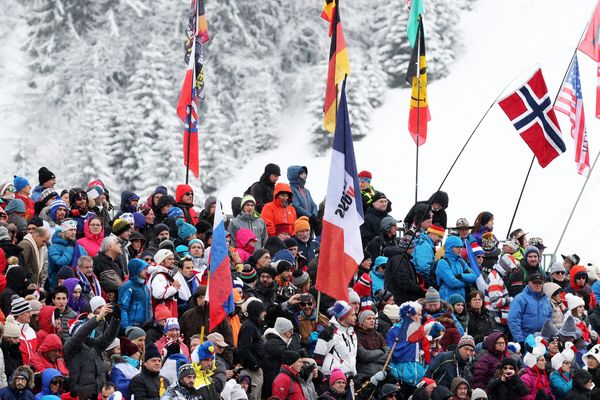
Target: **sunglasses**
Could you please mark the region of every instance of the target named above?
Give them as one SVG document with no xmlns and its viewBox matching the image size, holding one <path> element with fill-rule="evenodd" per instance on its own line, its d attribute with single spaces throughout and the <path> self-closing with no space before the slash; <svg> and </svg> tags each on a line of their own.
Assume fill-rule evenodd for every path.
<svg viewBox="0 0 600 400">
<path fill-rule="evenodd" d="M 485 256 L 479 255 L 475 257 L 478 259 L 483 259 L 484 257 Z"/>
<path fill-rule="evenodd" d="M 193 196 L 193 192 L 188 192 L 184 193 L 184 195 L 189 196 Z"/>
<path fill-rule="evenodd" d="M 312 306 L 313 303 L 311 302 L 301 302 L 299 303 L 301 307 Z"/>
<path fill-rule="evenodd" d="M 558 272 L 554 272 L 554 274 L 565 275 L 565 272 L 560 271 Z"/>
<path fill-rule="evenodd" d="M 145 262 L 149 262 L 148 263 L 153 261 L 152 257 L 145 257 L 144 260 Z"/>
<path fill-rule="evenodd" d="M 50 383 L 54 385 L 58 385 L 59 386 L 63 384 L 64 383 L 64 379 L 62 378 L 53 378 Z"/>
</svg>

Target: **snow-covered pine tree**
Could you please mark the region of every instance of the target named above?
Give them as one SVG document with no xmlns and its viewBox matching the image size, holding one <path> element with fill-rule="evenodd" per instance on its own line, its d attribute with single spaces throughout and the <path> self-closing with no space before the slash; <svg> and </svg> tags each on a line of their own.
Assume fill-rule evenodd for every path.
<svg viewBox="0 0 600 400">
<path fill-rule="evenodd" d="M 133 147 L 127 147 L 126 160 L 123 160 L 123 168 L 131 178 L 126 179 L 129 189 L 139 191 L 169 182 L 175 182 L 181 174 L 176 172 L 182 168 L 181 157 L 181 147 L 177 146 L 181 141 L 181 135 L 175 110 L 169 101 L 176 93 L 173 82 L 166 74 L 167 66 L 167 60 L 161 54 L 161 43 L 159 38 L 154 38 L 142 52 L 141 57 L 136 66 L 136 70 L 130 81 L 126 96 L 127 112 L 122 129 L 128 138 L 132 138 Z"/>
</svg>

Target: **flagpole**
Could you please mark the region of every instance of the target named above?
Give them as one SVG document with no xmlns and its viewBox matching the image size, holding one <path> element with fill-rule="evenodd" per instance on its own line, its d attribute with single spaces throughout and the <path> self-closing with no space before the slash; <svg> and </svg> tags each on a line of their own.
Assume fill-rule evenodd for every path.
<svg viewBox="0 0 600 400">
<path fill-rule="evenodd" d="M 417 57 L 418 55 L 417 64 L 417 80 L 418 84 L 417 91 L 418 89 L 417 108 L 417 116 L 416 139 L 416 148 L 415 171 L 415 203 L 419 202 L 418 201 L 418 188 L 419 166 L 419 144 L 420 134 L 419 130 L 420 124 L 420 110 L 421 96 L 420 98 L 421 90 L 420 67 L 420 49 L 422 30 L 422 16 L 419 16 L 419 25 L 417 37 Z"/>
<path fill-rule="evenodd" d="M 571 67 L 574 57 L 576 54 L 580 43 L 584 36 L 586 31 L 589 24 L 589 19 L 581 35 L 573 53 L 571 57 L 568 65 L 561 81 L 561 85 L 556 95 L 551 108 L 553 109 L 560 93 L 560 91 L 565 80 Z M 531 162 L 529 169 L 526 176 L 515 208 L 507 234 L 507 239 L 509 236 L 512 228 L 518 209 L 520 205 L 521 199 L 530 175 L 531 170 L 536 157 L 534 155 Z"/>
<path fill-rule="evenodd" d="M 509 238 L 510 233 L 512 229 L 513 224 L 524 192 L 526 184 L 527 184 L 529 176 L 536 158 L 535 155 L 532 158 L 530 165 L 523 184 L 517 203 L 514 211 L 513 214 L 506 237 Z"/>
<path fill-rule="evenodd" d="M 200 2 L 196 1 L 195 6 L 196 10 L 196 14 L 192 46 L 190 57 L 193 57 L 192 62 L 192 76 L 193 78 L 192 93 L 190 93 L 193 102 L 194 100 L 193 91 L 196 87 L 197 82 L 196 71 L 196 42 L 198 34 L 199 14 L 199 3 Z M 187 142 L 186 171 L 185 184 L 187 185 L 189 182 L 190 156 L 191 142 L 192 118 L 193 107 L 189 106 L 189 120 L 187 136 Z M 196 124 L 196 128 L 199 122 L 197 119 Z"/>
<path fill-rule="evenodd" d="M 563 230 L 556 246 L 553 255 L 553 260 L 555 259 L 556 255 L 564 236 L 567 229 L 570 223 L 575 210 L 580 200 L 588 182 L 592 173 L 597 162 L 600 157 L 600 151 L 599 151 L 582 186 L 582 187 L 571 211 L 568 218 Z"/>
</svg>

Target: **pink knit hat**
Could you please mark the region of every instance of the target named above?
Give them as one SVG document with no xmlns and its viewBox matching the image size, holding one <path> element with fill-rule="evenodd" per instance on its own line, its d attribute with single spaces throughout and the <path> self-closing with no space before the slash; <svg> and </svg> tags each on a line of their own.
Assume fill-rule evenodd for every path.
<svg viewBox="0 0 600 400">
<path fill-rule="evenodd" d="M 342 380 L 347 383 L 347 379 L 345 375 L 340 368 L 336 368 L 331 371 L 331 372 L 329 380 L 329 385 L 332 386 L 336 382 L 340 380 Z"/>
</svg>

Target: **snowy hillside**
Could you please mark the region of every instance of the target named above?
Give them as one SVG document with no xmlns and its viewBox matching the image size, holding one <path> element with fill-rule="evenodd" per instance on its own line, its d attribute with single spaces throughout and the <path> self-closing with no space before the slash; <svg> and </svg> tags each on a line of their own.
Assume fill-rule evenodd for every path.
<svg viewBox="0 0 600 400">
<path fill-rule="evenodd" d="M 595 4 L 593 0 L 579 1 L 576 6 L 564 8 L 564 3 L 556 0 L 532 0 L 527 2 L 510 0 L 506 1 L 484 1 L 476 3 L 472 12 L 463 16 L 464 51 L 457 58 L 448 77 L 430 84 L 428 90 L 432 118 L 428 141 L 420 150 L 419 199 L 426 199 L 436 190 L 455 157 L 480 118 L 507 84 L 511 84 L 505 95 L 524 82 L 539 63 L 543 70 L 550 93 L 556 93 L 578 40 Z M 472 223 L 479 211 L 488 210 L 495 214 L 496 232 L 501 239 L 505 237 L 532 155 L 499 107 L 495 105 L 480 127 L 443 187 L 450 195 L 449 222 L 464 216 Z M 383 106 L 373 113 L 373 131 L 366 139 L 355 143 L 358 168 L 372 171 L 374 186 L 387 194 L 394 202 L 393 216 L 402 219 L 414 201 L 415 163 L 415 147 L 406 128 L 410 93 L 408 89 L 388 90 Z M 584 181 L 582 176 L 577 175 L 568 119 L 560 113 L 559 120 L 568 152 L 543 169 L 536 163 L 533 167 L 513 228 L 522 227 L 533 236 L 541 236 L 548 247 L 547 253 L 553 252 L 572 206 Z M 263 153 L 239 169 L 235 179 L 227 183 L 222 191 L 224 199 L 241 193 L 260 173 L 267 162 L 278 162 L 282 167 L 295 164 L 307 165 L 309 173 L 307 186 L 319 201 L 325 195 L 329 165 L 329 156 L 314 158 L 305 131 L 308 119 L 300 106 L 289 113 L 290 128 L 278 149 Z M 569 253 L 577 249 L 583 261 L 600 260 L 595 247 L 600 235 L 600 222 L 595 216 L 595 205 L 600 195 L 600 166 L 593 173 L 559 251 Z M 583 94 L 586 107 L 591 162 L 600 150 L 600 121 L 594 118 L 596 65 L 585 56 L 579 54 Z"/>
</svg>

